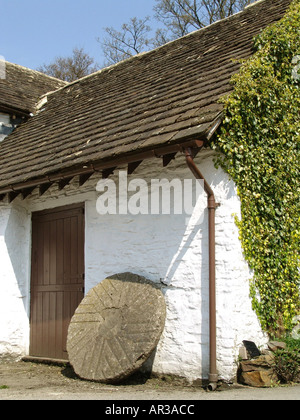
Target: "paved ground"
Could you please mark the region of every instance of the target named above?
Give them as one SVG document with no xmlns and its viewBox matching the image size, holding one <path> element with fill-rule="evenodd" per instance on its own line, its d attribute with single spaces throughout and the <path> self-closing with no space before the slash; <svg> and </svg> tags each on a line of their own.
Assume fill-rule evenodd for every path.
<svg viewBox="0 0 300 420">
<path fill-rule="evenodd" d="M 176 400 L 181 401 L 222 400 L 300 400 L 300 385 L 284 387 L 276 387 L 268 389 L 258 389 L 240 386 L 223 386 L 215 392 L 207 392 L 199 387 L 189 387 L 177 381 L 175 382 L 167 377 L 163 379 L 148 379 L 144 377 L 137 376 L 121 385 L 106 385 L 92 382 L 82 381 L 75 376 L 71 368 L 30 363 L 20 362 L 16 363 L 0 363 L 0 400 L 103 400 L 110 409 L 117 400 L 130 401 L 137 406 L 139 401 L 147 400 L 148 402 Z"/>
</svg>

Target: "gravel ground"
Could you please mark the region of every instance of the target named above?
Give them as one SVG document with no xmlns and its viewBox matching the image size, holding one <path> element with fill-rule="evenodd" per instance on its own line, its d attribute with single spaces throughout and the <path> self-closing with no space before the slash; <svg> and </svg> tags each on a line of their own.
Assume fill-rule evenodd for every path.
<svg viewBox="0 0 300 420">
<path fill-rule="evenodd" d="M 188 386 L 179 380 L 175 380 L 170 377 L 160 378 L 147 378 L 139 374 L 135 375 L 122 384 L 110 385 L 79 380 L 70 366 L 57 366 L 24 362 L 9 363 L 0 363 L 0 400 L 79 400 L 126 401 L 163 401 L 176 400 L 180 401 L 217 400 L 300 400 L 300 385 L 262 389 L 251 388 L 238 385 L 223 385 L 214 392 L 206 392 L 203 388 Z"/>
</svg>

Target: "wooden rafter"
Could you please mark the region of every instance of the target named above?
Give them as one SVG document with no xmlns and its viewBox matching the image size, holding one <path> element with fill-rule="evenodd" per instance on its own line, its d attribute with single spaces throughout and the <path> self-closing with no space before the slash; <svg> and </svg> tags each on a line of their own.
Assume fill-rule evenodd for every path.
<svg viewBox="0 0 300 420">
<path fill-rule="evenodd" d="M 177 152 L 169 154 L 163 156 L 163 167 L 164 167 L 168 166 L 171 161 L 174 160 L 177 153 Z"/>
<path fill-rule="evenodd" d="M 133 174 L 133 173 L 143 161 L 144 160 L 140 160 L 138 161 L 129 163 L 128 166 L 128 173 L 129 175 Z"/>
<path fill-rule="evenodd" d="M 84 185 L 90 178 L 93 174 L 93 172 L 90 173 L 84 174 L 83 174 L 79 176 L 79 185 L 80 187 Z"/>
<path fill-rule="evenodd" d="M 60 192 L 62 190 L 70 183 L 73 178 L 74 177 L 70 177 L 66 178 L 59 180 L 58 184 Z"/>
<path fill-rule="evenodd" d="M 9 192 L 8 195 L 8 202 L 11 203 L 15 200 L 20 193 L 22 191 L 11 191 L 13 192 Z"/>
<path fill-rule="evenodd" d="M 36 187 L 32 187 L 30 188 L 29 188 L 22 190 L 22 194 L 21 192 L 23 200 L 27 198 L 33 191 L 35 188 Z"/>
<path fill-rule="evenodd" d="M 39 187 L 39 195 L 41 196 L 51 187 L 53 183 L 52 182 L 48 182 L 48 183 L 41 184 Z"/>
<path fill-rule="evenodd" d="M 177 152 L 181 152 L 186 148 L 199 149 L 203 146 L 205 142 L 201 140 L 189 140 L 183 143 L 165 146 L 156 148 L 155 150 L 150 150 L 136 153 L 135 155 L 117 157 L 110 162 L 95 162 L 92 167 L 87 168 L 87 167 L 75 169 L 69 171 L 56 173 L 52 175 L 48 175 L 34 180 L 27 181 L 10 186 L 0 188 L 0 195 L 6 194 L 12 191 L 20 191 L 33 187 L 39 187 L 40 196 L 44 194 L 49 189 L 53 183 L 56 183 L 66 179 L 71 179 L 77 176 L 82 176 L 83 181 L 83 177 L 94 172 L 102 172 L 104 179 L 111 175 L 118 166 L 130 165 L 130 170 L 137 169 L 137 163 L 149 158 L 161 158 L 165 155 L 171 155 Z"/>
<path fill-rule="evenodd" d="M 102 174 L 102 178 L 105 179 L 106 179 L 112 174 L 113 174 L 117 167 L 114 167 L 110 168 L 103 170 Z"/>
</svg>

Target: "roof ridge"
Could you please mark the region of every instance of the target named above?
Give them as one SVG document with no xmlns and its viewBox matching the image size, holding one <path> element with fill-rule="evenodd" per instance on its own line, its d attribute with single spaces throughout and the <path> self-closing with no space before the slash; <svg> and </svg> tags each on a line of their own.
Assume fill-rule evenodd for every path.
<svg viewBox="0 0 300 420">
<path fill-rule="evenodd" d="M 245 6 L 244 10 L 252 7 L 259 3 L 261 3 L 266 0 L 256 0 L 251 3 Z"/>
<path fill-rule="evenodd" d="M 251 8 L 260 6 L 262 4 L 273 0 L 257 0 L 254 2 L 247 6 L 242 10 L 222 19 L 220 19 L 202 28 L 193 31 L 183 36 L 170 41 L 162 45 L 152 49 L 132 56 L 117 63 L 110 65 L 90 74 L 89 74 L 78 79 L 49 93 L 49 95 L 77 84 L 89 78 L 91 78 L 106 72 L 110 72 L 114 69 L 119 67 L 125 65 L 131 61 L 138 60 L 147 55 L 150 55 L 175 43 L 179 43 L 180 41 L 196 35 L 201 32 L 208 31 L 208 30 L 221 22 L 230 21 L 228 20 L 234 19 L 241 14 L 246 13 Z"/>
<path fill-rule="evenodd" d="M 22 65 L 10 62 L 5 60 L 5 64 L 11 66 L 19 68 L 24 71 L 26 71 L 30 73 L 34 73 L 45 77 L 52 80 L 63 83 L 67 84 L 69 83 L 65 81 L 55 77 L 49 75 L 40 71 L 32 69 Z"/>
</svg>

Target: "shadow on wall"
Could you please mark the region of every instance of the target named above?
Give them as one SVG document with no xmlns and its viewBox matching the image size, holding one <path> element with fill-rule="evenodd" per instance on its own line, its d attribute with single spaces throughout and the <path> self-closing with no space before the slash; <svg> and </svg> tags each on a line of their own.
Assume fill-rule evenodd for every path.
<svg viewBox="0 0 300 420">
<path fill-rule="evenodd" d="M 182 369 L 183 377 L 185 368 L 203 379 L 208 377 L 209 365 L 209 312 L 208 221 L 207 200 L 206 194 L 202 193 L 200 209 L 196 207 L 192 216 L 172 214 L 168 215 L 98 215 L 93 201 L 87 203 L 86 269 L 87 287 L 89 289 L 108 276 L 116 272 L 134 272 L 156 282 L 161 282 L 168 308 L 166 326 L 154 362 L 154 369 L 157 362 L 159 369 L 172 369 L 178 373 L 178 369 Z M 217 200 L 225 204 L 217 213 L 216 223 L 223 242 L 228 244 L 228 237 L 225 233 L 224 221 L 232 227 L 232 208 L 235 208 L 236 195 L 234 186 L 221 169 L 214 169 L 211 157 L 198 163 L 215 191 Z M 158 178 L 171 178 L 175 174 L 179 180 L 193 178 L 185 166 L 176 171 L 172 170 L 154 174 Z M 203 217 L 197 225 L 201 211 Z M 149 196 L 145 201 L 150 202 Z M 218 218 L 218 213 L 223 216 Z"/>
<path fill-rule="evenodd" d="M 20 294 L 20 298 L 22 298 L 23 302 L 28 298 L 30 286 L 30 247 L 31 217 L 27 210 L 20 206 L 13 206 L 11 209 L 10 214 L 5 232 L 5 241 L 15 277 L 15 281 L 18 286 Z M 24 304 L 25 311 L 28 305 Z"/>
<path fill-rule="evenodd" d="M 195 208 L 192 216 L 172 214 L 168 215 L 98 215 L 94 201 L 87 202 L 86 235 L 86 269 L 87 289 L 93 287 L 108 276 L 118 272 L 132 272 L 143 276 L 155 282 L 161 282 L 167 305 L 167 320 L 163 336 L 156 357 L 159 369 L 172 369 L 177 372 L 181 368 L 183 377 L 185 368 L 203 379 L 208 377 L 209 367 L 209 304 L 208 217 L 206 193 L 202 192 L 199 208 Z M 217 194 L 217 201 L 230 200 L 235 197 L 233 184 L 225 177 L 223 171 L 214 169 L 211 159 L 207 159 L 200 164 Z M 172 170 L 154 174 L 158 178 L 172 177 L 175 173 L 178 179 L 193 178 L 185 166 L 177 171 Z M 150 202 L 149 196 L 145 201 Z"/>
<path fill-rule="evenodd" d="M 0 209 L 0 355 L 1 359 L 17 359 L 27 351 L 29 328 L 29 288 L 30 246 L 30 216 L 24 208 L 23 208 L 16 203 L 12 206 L 1 204 Z"/>
<path fill-rule="evenodd" d="M 182 351 L 185 355 L 182 360 L 186 363 L 190 358 L 191 368 L 200 379 L 208 378 L 209 369 L 209 266 L 207 221 L 208 211 L 203 209 L 203 217 L 201 223 L 194 224 L 192 216 L 183 231 L 182 239 L 178 247 L 174 247 L 172 259 L 166 262 L 166 271 L 164 281 L 166 285 L 163 289 L 166 297 L 170 301 L 175 313 L 181 325 L 181 331 L 176 332 L 170 331 L 171 339 L 177 343 L 178 347 L 182 346 Z M 174 349 L 174 357 L 178 358 L 176 346 Z M 181 294 L 183 288 L 185 293 Z"/>
<path fill-rule="evenodd" d="M 87 290 L 93 287 L 108 276 L 118 272 L 132 272 L 143 276 L 155 282 L 160 282 L 167 304 L 167 320 L 161 344 L 157 356 L 166 370 L 173 366 L 175 372 L 182 366 L 184 376 L 184 370 L 186 366 L 197 373 L 201 378 L 207 377 L 209 368 L 208 303 L 208 242 L 206 196 L 202 205 L 197 211 L 204 217 L 180 215 L 99 215 L 96 210 L 94 201 L 87 204 L 86 235 L 86 266 Z M 153 359 L 147 366 L 152 366 Z"/>
</svg>

